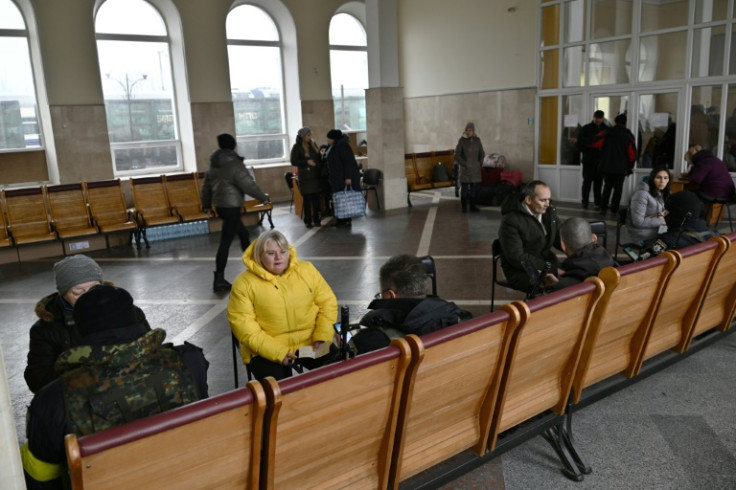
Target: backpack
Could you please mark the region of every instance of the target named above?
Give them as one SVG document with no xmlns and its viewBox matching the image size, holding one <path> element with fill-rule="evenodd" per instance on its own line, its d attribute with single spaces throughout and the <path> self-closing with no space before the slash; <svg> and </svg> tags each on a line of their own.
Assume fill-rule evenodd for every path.
<svg viewBox="0 0 736 490">
<path fill-rule="evenodd" d="M 123 368 L 102 363 L 83 364 L 79 367 L 63 373 L 60 377 L 63 389 L 67 421 L 70 431 L 81 436 L 114 427 L 186 404 L 199 399 L 194 379 L 178 353 L 170 344 L 160 346 L 148 355 L 135 358 L 133 362 Z"/>
<path fill-rule="evenodd" d="M 451 179 L 446 167 L 442 162 L 438 162 L 433 169 L 433 182 L 441 182 L 450 181 Z"/>
<path fill-rule="evenodd" d="M 486 168 L 499 168 L 504 169 L 506 166 L 506 159 L 504 155 L 497 153 L 492 153 L 485 156 L 483 161 L 482 166 Z"/>
</svg>

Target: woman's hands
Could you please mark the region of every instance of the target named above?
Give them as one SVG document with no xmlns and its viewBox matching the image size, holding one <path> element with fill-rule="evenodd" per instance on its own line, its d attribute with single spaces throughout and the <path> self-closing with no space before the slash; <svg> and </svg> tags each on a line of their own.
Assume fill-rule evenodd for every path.
<svg viewBox="0 0 736 490">
<path fill-rule="evenodd" d="M 284 358 L 281 363 L 283 366 L 287 366 L 294 362 L 297 358 L 293 353 L 289 352 L 288 351 L 286 355 Z"/>
</svg>

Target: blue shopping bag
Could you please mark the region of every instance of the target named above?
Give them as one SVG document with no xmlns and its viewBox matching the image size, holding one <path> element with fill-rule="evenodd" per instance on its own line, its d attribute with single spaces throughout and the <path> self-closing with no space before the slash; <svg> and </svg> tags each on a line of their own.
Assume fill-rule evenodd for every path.
<svg viewBox="0 0 736 490">
<path fill-rule="evenodd" d="M 365 199 L 360 191 L 351 190 L 347 186 L 345 190 L 333 193 L 333 203 L 335 212 L 335 216 L 339 219 L 344 219 L 365 216 Z"/>
</svg>

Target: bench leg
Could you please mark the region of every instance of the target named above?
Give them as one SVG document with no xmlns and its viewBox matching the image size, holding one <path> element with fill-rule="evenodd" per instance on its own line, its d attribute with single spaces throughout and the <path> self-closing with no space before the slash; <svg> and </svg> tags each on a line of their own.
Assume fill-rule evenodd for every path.
<svg viewBox="0 0 736 490">
<path fill-rule="evenodd" d="M 270 226 L 271 229 L 274 229 L 274 225 L 272 219 L 272 210 L 268 210 L 263 213 L 267 216 Z"/>
<path fill-rule="evenodd" d="M 579 482 L 583 480 L 583 475 L 592 473 L 592 469 L 588 466 L 586 466 L 572 444 L 564 427 L 564 421 L 552 427 L 548 428 L 543 434 L 544 439 L 550 444 L 557 454 L 564 467 L 561 471 L 568 478 L 574 481 Z"/>
<path fill-rule="evenodd" d="M 140 237 L 142 237 L 146 245 L 146 248 L 150 248 L 150 244 L 147 238 L 147 227 L 143 227 L 139 229 L 139 233 L 138 248 L 140 248 Z"/>
</svg>

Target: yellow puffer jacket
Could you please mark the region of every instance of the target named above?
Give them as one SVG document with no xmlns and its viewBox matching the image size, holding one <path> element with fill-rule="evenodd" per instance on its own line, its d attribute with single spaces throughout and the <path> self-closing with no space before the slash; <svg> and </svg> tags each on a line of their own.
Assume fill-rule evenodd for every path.
<svg viewBox="0 0 736 490">
<path fill-rule="evenodd" d="M 290 247 L 290 265 L 280 277 L 270 273 L 253 260 L 255 240 L 243 254 L 243 261 L 247 269 L 239 275 L 233 283 L 228 306 L 228 318 L 232 331 L 240 342 L 241 354 L 244 363 L 249 363 L 252 356 L 257 355 L 280 364 L 288 352 L 295 353 L 300 347 L 312 344 L 317 341 L 331 342 L 333 338 L 333 326 L 337 321 L 337 300 L 329 285 L 310 262 L 299 261 L 294 246 Z"/>
</svg>

